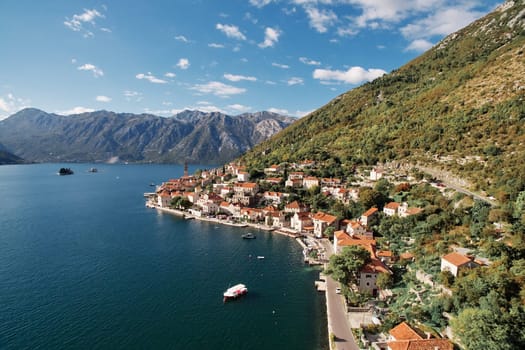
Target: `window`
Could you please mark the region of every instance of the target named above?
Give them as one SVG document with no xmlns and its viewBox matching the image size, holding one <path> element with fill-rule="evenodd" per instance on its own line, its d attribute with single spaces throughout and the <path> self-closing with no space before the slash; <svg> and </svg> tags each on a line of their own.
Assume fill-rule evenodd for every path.
<svg viewBox="0 0 525 350">
<path fill-rule="evenodd" d="M 372 278 L 372 275 L 368 274 L 364 277 L 368 278 Z"/>
</svg>

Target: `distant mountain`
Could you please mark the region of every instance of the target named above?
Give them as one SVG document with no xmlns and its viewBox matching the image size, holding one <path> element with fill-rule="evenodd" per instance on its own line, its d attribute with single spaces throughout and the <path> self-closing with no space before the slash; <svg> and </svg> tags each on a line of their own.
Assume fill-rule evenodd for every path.
<svg viewBox="0 0 525 350">
<path fill-rule="evenodd" d="M 250 166 L 262 168 L 276 162 L 309 160 L 330 161 L 334 164 L 352 169 L 354 164 L 371 165 L 391 161 L 413 164 L 423 164 L 450 172 L 470 181 L 474 190 L 484 190 L 514 196 L 525 187 L 525 32 L 525 1 L 508 1 L 493 12 L 447 37 L 428 51 L 399 69 L 341 95 L 251 150 L 242 158 Z"/>
<path fill-rule="evenodd" d="M 9 164 L 13 164 L 22 163 L 23 159 L 11 153 L 4 145 L 0 143 L 0 165 Z"/>
<path fill-rule="evenodd" d="M 207 113 L 196 111 L 184 111 L 170 118 L 166 118 L 148 114 L 134 114 L 103 111 L 66 116 L 52 114 L 33 108 L 27 108 L 0 122 L 0 139 L 8 149 L 29 161 L 40 162 L 102 162 L 117 158 L 121 161 L 136 162 L 185 162 L 207 164 L 220 164 L 231 160 L 291 124 L 295 119 L 268 112 L 262 112 L 232 116 L 220 113 Z"/>
</svg>

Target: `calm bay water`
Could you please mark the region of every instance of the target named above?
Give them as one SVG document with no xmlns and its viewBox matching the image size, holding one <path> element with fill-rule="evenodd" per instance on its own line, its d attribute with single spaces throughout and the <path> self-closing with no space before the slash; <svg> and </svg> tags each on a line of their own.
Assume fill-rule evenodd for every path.
<svg viewBox="0 0 525 350">
<path fill-rule="evenodd" d="M 312 286 L 320 271 L 303 265 L 300 246 L 292 239 L 274 234 L 183 219 L 145 208 L 142 193 L 154 190 L 148 185 L 183 175 L 181 166 L 155 165 L 97 165 L 99 173 L 88 173 L 89 164 L 72 164 L 75 175 L 62 177 L 55 174 L 63 164 L 0 166 L 0 348 L 17 349 L 118 349 L 122 348 L 161 349 L 327 349 L 326 318 L 324 300 Z M 223 305 L 222 293 L 228 286 L 244 282 L 250 290 L 247 297 Z M 256 233 L 257 240 L 243 240 L 240 235 L 249 231 Z M 265 260 L 255 259 L 264 254 Z"/>
</svg>

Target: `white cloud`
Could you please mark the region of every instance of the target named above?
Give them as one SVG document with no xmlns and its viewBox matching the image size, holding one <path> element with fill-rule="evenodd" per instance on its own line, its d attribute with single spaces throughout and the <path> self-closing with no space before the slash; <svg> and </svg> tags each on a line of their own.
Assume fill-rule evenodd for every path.
<svg viewBox="0 0 525 350">
<path fill-rule="evenodd" d="M 57 114 L 66 115 L 72 115 L 76 114 L 89 113 L 94 111 L 95 110 L 91 108 L 81 107 L 83 106 L 78 106 L 71 109 L 62 111 L 58 111 L 56 112 Z"/>
<path fill-rule="evenodd" d="M 93 74 L 95 78 L 97 78 L 103 76 L 104 74 L 102 70 L 94 65 L 89 63 L 77 67 L 78 70 L 85 71 L 91 71 Z"/>
<path fill-rule="evenodd" d="M 208 44 L 208 47 L 215 48 L 224 48 L 224 45 L 222 44 L 215 43 L 212 43 Z"/>
<path fill-rule="evenodd" d="M 339 27 L 337 30 L 337 35 L 341 37 L 345 37 L 357 35 L 359 32 L 359 31 L 350 27 Z"/>
<path fill-rule="evenodd" d="M 303 111 L 297 110 L 294 114 L 295 117 L 301 118 L 313 112 L 315 110 Z"/>
<path fill-rule="evenodd" d="M 269 108 L 268 111 L 270 112 L 279 114 L 284 115 L 289 115 L 289 114 L 288 110 L 284 109 L 274 108 Z"/>
<path fill-rule="evenodd" d="M 274 63 L 276 62 L 272 63 L 272 66 L 283 69 L 289 69 L 290 67 L 288 65 L 276 63 Z"/>
<path fill-rule="evenodd" d="M 300 57 L 299 60 L 301 62 L 304 64 L 308 65 L 312 65 L 317 66 L 321 64 L 319 61 L 312 60 L 305 57 Z"/>
<path fill-rule="evenodd" d="M 177 64 L 175 65 L 179 68 L 183 70 L 185 70 L 189 68 L 190 64 L 189 60 L 186 58 L 180 58 Z"/>
<path fill-rule="evenodd" d="M 96 96 L 95 100 L 99 102 L 104 102 L 106 103 L 111 101 L 112 99 L 109 97 L 102 95 L 98 95 L 100 96 Z"/>
<path fill-rule="evenodd" d="M 371 81 L 387 73 L 385 70 L 379 69 L 370 69 L 366 70 L 358 66 L 354 66 L 356 67 L 352 67 L 346 71 L 335 70 L 319 69 L 314 70 L 313 75 L 313 79 L 318 79 L 325 82 L 329 81 L 346 83 L 351 84 L 359 84 L 366 81 Z"/>
<path fill-rule="evenodd" d="M 239 104 L 231 104 L 233 105 L 228 105 L 226 108 L 233 110 L 237 112 L 241 112 L 242 113 L 250 111 L 252 108 L 248 106 L 246 106 Z"/>
<path fill-rule="evenodd" d="M 123 94 L 128 102 L 132 100 L 136 102 L 140 102 L 143 98 L 143 94 L 141 92 L 126 90 L 123 93 Z"/>
<path fill-rule="evenodd" d="M 261 8 L 271 3 L 274 0 L 249 0 L 250 4 L 256 7 Z"/>
<path fill-rule="evenodd" d="M 431 15 L 425 18 L 416 21 L 401 28 L 401 32 L 406 39 L 420 39 L 425 38 L 427 39 L 435 35 L 442 36 L 452 33 L 472 22 L 476 19 L 480 17 L 483 13 L 473 11 L 466 7 L 450 7 L 439 9 Z"/>
<path fill-rule="evenodd" d="M 146 80 L 152 83 L 159 84 L 163 84 L 167 83 L 167 81 L 156 77 L 149 72 L 147 74 L 141 73 L 137 74 L 136 77 L 137 79 L 142 80 Z"/>
<path fill-rule="evenodd" d="M 179 36 L 175 36 L 175 39 L 182 42 L 187 43 L 189 43 L 189 40 L 183 35 L 177 35 Z"/>
<path fill-rule="evenodd" d="M 268 26 L 265 30 L 265 38 L 263 42 L 258 45 L 258 46 L 262 48 L 273 47 L 278 41 L 281 34 L 281 33 L 282 32 L 277 29 L 269 27 Z"/>
<path fill-rule="evenodd" d="M 0 120 L 4 119 L 15 113 L 20 110 L 27 107 L 30 103 L 30 101 L 26 99 L 20 98 L 15 97 L 12 93 L 9 93 L 3 97 L 0 96 Z"/>
<path fill-rule="evenodd" d="M 252 76 L 248 76 L 236 75 L 226 73 L 225 75 L 224 73 L 224 78 L 230 81 L 234 82 L 243 81 L 241 80 L 250 81 L 255 81 L 258 79 Z"/>
<path fill-rule="evenodd" d="M 63 22 L 65 26 L 72 30 L 76 32 L 83 32 L 83 37 L 92 37 L 94 34 L 89 30 L 84 27 L 84 25 L 89 23 L 92 27 L 96 27 L 96 18 L 105 18 L 100 12 L 95 9 L 87 10 L 89 9 L 84 9 L 84 12 L 80 14 L 75 14 L 72 18 L 68 18 Z"/>
<path fill-rule="evenodd" d="M 432 47 L 433 45 L 432 43 L 424 39 L 417 39 L 413 41 L 412 41 L 408 47 L 406 47 L 405 51 L 409 51 L 422 52 L 426 51 Z"/>
<path fill-rule="evenodd" d="M 197 84 L 191 88 L 191 89 L 203 94 L 212 94 L 221 97 L 228 97 L 232 95 L 242 94 L 242 93 L 246 92 L 246 89 L 240 88 L 225 84 L 215 81 L 213 81 L 206 84 Z"/>
<path fill-rule="evenodd" d="M 10 109 L 8 105 L 8 102 L 6 101 L 2 98 L 0 98 L 0 110 L 5 112 L 9 112 Z"/>
<path fill-rule="evenodd" d="M 239 40 L 246 40 L 246 39 L 245 35 L 241 32 L 237 26 L 233 25 L 227 25 L 218 23 L 216 26 L 216 30 L 217 29 L 224 33 L 227 37 Z"/>
<path fill-rule="evenodd" d="M 310 26 L 317 30 L 320 33 L 324 33 L 328 30 L 328 26 L 334 25 L 338 18 L 336 14 L 331 10 L 320 10 L 314 7 L 306 7 L 305 10 L 309 18 L 310 22 Z"/>
<path fill-rule="evenodd" d="M 286 83 L 290 86 L 297 85 L 302 85 L 304 81 L 302 78 L 297 77 L 293 77 L 289 79 L 288 79 Z"/>
<path fill-rule="evenodd" d="M 176 76 L 176 74 L 171 72 L 168 72 L 164 74 L 165 77 L 170 78 L 175 78 Z"/>
</svg>

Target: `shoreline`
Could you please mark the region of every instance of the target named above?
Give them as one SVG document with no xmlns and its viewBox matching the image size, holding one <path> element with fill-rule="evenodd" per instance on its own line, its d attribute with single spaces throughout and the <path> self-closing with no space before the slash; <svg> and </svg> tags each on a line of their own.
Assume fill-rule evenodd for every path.
<svg viewBox="0 0 525 350">
<path fill-rule="evenodd" d="M 181 217 L 185 219 L 189 220 L 193 219 L 202 221 L 215 223 L 230 226 L 244 228 L 248 227 L 261 230 L 263 231 L 272 232 L 293 238 L 299 238 L 303 235 L 288 229 L 270 227 L 265 225 L 249 223 L 236 223 L 218 219 L 216 218 L 212 218 L 197 216 L 178 209 L 164 208 L 158 206 L 147 202 L 146 207 L 154 209 L 171 214 Z"/>
</svg>

